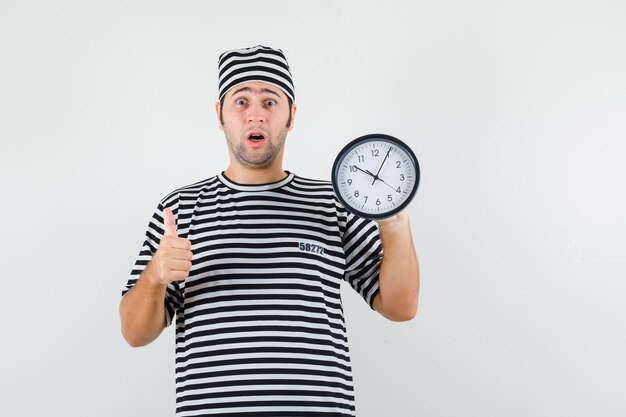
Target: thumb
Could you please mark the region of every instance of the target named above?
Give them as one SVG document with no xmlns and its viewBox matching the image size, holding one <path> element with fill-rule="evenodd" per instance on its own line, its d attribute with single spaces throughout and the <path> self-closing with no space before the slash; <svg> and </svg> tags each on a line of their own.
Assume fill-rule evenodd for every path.
<svg viewBox="0 0 626 417">
<path fill-rule="evenodd" d="M 164 223 L 165 231 L 164 235 L 170 235 L 168 236 L 178 237 L 177 232 L 176 220 L 175 219 L 172 210 L 168 208 L 163 209 L 164 219 Z"/>
</svg>

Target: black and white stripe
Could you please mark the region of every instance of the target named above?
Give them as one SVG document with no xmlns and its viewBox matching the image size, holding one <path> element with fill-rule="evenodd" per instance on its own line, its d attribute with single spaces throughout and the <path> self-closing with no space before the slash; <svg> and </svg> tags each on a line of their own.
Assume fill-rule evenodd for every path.
<svg viewBox="0 0 626 417">
<path fill-rule="evenodd" d="M 227 51 L 221 54 L 218 60 L 218 100 L 222 99 L 226 92 L 235 86 L 246 82 L 259 81 L 274 85 L 284 91 L 291 101 L 295 103 L 295 91 L 289 66 L 282 50 L 259 45 L 254 47 Z"/>
<path fill-rule="evenodd" d="M 191 239 L 193 256 L 192 269 L 186 281 L 169 285 L 166 296 L 167 324 L 176 314 L 176 374 L 177 416 L 354 416 L 355 410 L 350 358 L 340 293 L 340 282 L 345 279 L 371 306 L 378 289 L 378 272 L 383 253 L 376 223 L 353 216 L 337 202 L 330 182 L 305 179 L 290 173 L 286 179 L 273 184 L 245 185 L 232 183 L 222 174 L 174 191 L 161 201 L 149 224 L 146 238 L 124 293 L 132 287 L 158 247 L 163 231 L 162 211 L 167 206 L 175 212 L 179 236 Z"/>
</svg>

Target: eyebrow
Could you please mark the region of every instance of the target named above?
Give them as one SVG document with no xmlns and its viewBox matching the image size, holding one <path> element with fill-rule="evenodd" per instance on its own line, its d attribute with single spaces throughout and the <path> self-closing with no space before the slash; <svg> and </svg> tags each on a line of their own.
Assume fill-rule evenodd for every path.
<svg viewBox="0 0 626 417">
<path fill-rule="evenodd" d="M 272 94 L 280 98 L 279 94 L 272 90 L 268 88 L 254 89 L 250 87 L 242 87 L 242 88 L 235 90 L 232 94 L 233 96 L 239 93 L 244 92 L 263 92 Z"/>
</svg>

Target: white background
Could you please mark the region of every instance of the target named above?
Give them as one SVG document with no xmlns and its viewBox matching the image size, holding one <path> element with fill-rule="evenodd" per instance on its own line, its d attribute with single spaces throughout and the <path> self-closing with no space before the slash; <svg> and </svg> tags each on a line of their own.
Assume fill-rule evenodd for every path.
<svg viewBox="0 0 626 417">
<path fill-rule="evenodd" d="M 626 220 L 626 4 L 622 1 L 360 1 L 2 1 L 0 8 L 0 123 L 2 324 L 0 366 L 0 416 L 172 416 L 174 411 L 174 345 L 172 327 L 148 348 L 132 349 L 120 337 L 118 299 L 142 242 L 147 223 L 159 199 L 177 187 L 212 176 L 227 166 L 226 146 L 213 112 L 217 86 L 217 55 L 227 49 L 264 44 L 284 49 L 293 71 L 299 108 L 294 131 L 288 137 L 285 168 L 304 176 L 327 179 L 335 155 L 351 138 L 380 131 L 402 138 L 412 146 L 422 164 L 422 185 L 410 209 L 414 239 L 421 264 L 422 285 L 418 317 L 410 323 L 391 323 L 371 311 L 349 287 L 343 288 L 360 417 L 626 416 Z"/>
</svg>

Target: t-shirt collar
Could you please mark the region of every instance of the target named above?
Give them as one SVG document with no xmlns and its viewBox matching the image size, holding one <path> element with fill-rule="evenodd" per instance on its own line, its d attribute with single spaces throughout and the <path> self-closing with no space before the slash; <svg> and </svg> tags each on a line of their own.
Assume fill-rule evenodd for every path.
<svg viewBox="0 0 626 417">
<path fill-rule="evenodd" d="M 288 171 L 284 171 L 287 173 L 287 177 L 283 179 L 276 182 L 267 183 L 263 184 L 243 184 L 237 183 L 226 177 L 224 170 L 217 175 L 220 182 L 232 189 L 239 191 L 263 191 L 275 189 L 279 188 L 283 186 L 292 181 L 295 175 Z"/>
</svg>

